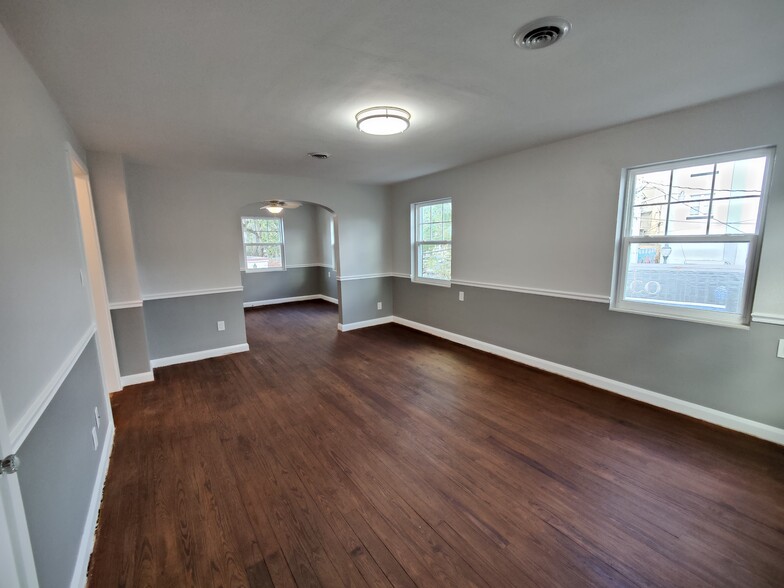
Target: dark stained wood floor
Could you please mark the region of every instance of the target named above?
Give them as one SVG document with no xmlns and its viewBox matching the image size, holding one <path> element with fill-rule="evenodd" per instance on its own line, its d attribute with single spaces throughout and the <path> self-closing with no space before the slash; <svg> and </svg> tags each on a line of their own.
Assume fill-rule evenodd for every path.
<svg viewBox="0 0 784 588">
<path fill-rule="evenodd" d="M 251 310 L 246 315 L 251 352 L 156 370 L 156 382 L 131 387 L 111 397 L 117 430 L 90 573 L 90 586 L 492 586 L 784 586 L 784 451 L 778 447 L 394 325 L 346 333 L 336 333 L 336 308 L 328 303 L 310 302 Z"/>
</svg>

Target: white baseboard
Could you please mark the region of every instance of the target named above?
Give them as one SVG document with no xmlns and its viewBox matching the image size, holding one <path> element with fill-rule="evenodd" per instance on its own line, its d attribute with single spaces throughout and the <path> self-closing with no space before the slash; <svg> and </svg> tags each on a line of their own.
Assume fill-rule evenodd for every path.
<svg viewBox="0 0 784 588">
<path fill-rule="evenodd" d="M 338 305 L 338 300 L 321 294 L 315 294 L 313 295 L 308 295 L 282 298 L 245 302 L 243 304 L 244 308 L 249 308 L 261 306 L 282 304 L 296 302 L 314 300 L 324 300 Z"/>
<path fill-rule="evenodd" d="M 779 428 L 652 391 L 530 355 L 399 317 L 385 317 L 387 322 L 393 322 L 445 339 L 575 380 L 624 396 L 649 404 L 775 443 L 784 446 L 784 429 Z M 379 323 L 372 321 L 345 325 L 352 328 L 361 328 Z"/>
<path fill-rule="evenodd" d="M 80 544 L 76 563 L 70 584 L 71 588 L 84 588 L 87 583 L 87 576 L 89 561 L 93 550 L 97 528 L 98 517 L 113 444 L 115 428 L 113 421 L 109 419 L 107 432 L 101 456 L 87 516 Z"/>
<path fill-rule="evenodd" d="M 225 347 L 206 350 L 150 360 L 150 364 L 152 368 L 162 367 L 177 364 L 191 362 L 241 352 L 249 351 L 249 345 L 245 343 Z"/>
<path fill-rule="evenodd" d="M 149 382 L 154 381 L 154 374 L 152 370 L 147 372 L 139 373 L 126 376 L 121 376 L 120 381 L 123 388 L 127 386 Z"/>
<path fill-rule="evenodd" d="M 338 330 L 344 332 L 380 325 L 387 324 L 395 321 L 395 317 L 391 316 L 386 316 L 384 317 L 351 323 L 346 324 L 338 323 Z"/>
</svg>

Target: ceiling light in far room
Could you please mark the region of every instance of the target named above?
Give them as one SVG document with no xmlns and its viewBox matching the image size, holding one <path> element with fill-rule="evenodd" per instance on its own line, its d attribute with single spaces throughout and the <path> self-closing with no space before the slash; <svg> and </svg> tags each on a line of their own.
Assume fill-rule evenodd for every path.
<svg viewBox="0 0 784 588">
<path fill-rule="evenodd" d="M 409 112 L 401 108 L 382 106 L 378 106 L 365 109 L 356 114 L 357 128 L 362 132 L 373 135 L 392 135 L 401 133 L 409 128 L 411 116 Z"/>
<path fill-rule="evenodd" d="M 287 202 L 276 200 L 271 200 L 264 203 L 264 204 L 261 208 L 273 214 L 278 214 L 284 209 L 292 209 L 297 208 L 301 206 L 301 204 L 297 202 Z"/>
</svg>

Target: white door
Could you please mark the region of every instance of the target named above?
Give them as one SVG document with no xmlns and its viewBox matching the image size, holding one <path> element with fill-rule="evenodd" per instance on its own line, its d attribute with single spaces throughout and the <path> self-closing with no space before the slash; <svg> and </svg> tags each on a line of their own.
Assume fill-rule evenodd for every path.
<svg viewBox="0 0 784 588">
<path fill-rule="evenodd" d="M 22 500 L 18 477 L 16 473 L 0 473 L 0 587 L 38 588 L 38 583 Z M 0 455 L 3 459 L 10 454 L 11 447 L 8 429 L 0 398 Z"/>
</svg>

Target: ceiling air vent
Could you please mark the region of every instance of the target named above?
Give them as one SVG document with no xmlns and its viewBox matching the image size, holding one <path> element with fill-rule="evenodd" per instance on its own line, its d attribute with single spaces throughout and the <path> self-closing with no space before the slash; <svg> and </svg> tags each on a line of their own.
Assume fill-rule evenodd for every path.
<svg viewBox="0 0 784 588">
<path fill-rule="evenodd" d="M 517 46 L 524 49 L 540 49 L 551 45 L 555 43 L 565 36 L 571 29 L 571 24 L 563 18 L 557 17 L 548 17 L 539 19 L 525 25 L 516 32 L 513 39 Z"/>
<path fill-rule="evenodd" d="M 308 156 L 315 159 L 319 159 L 321 160 L 326 159 L 330 157 L 330 154 L 322 152 L 310 152 L 309 151 Z"/>
</svg>

